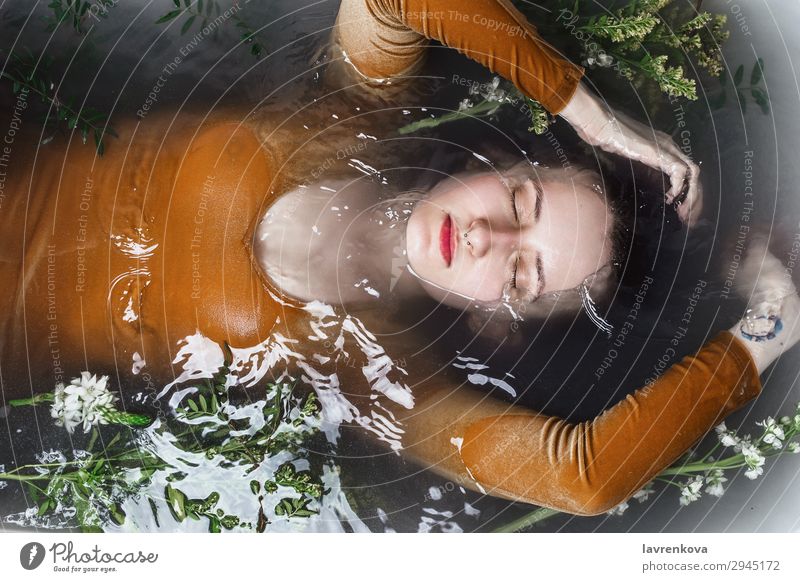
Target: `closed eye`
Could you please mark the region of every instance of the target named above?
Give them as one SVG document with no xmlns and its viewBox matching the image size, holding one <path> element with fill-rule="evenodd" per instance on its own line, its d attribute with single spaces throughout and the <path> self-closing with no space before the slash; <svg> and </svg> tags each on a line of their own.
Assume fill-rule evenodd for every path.
<svg viewBox="0 0 800 582">
<path fill-rule="evenodd" d="M 509 189 L 509 193 L 511 204 L 512 213 L 514 218 L 515 223 L 519 224 L 519 218 L 517 209 L 516 205 L 517 187 Z"/>
</svg>

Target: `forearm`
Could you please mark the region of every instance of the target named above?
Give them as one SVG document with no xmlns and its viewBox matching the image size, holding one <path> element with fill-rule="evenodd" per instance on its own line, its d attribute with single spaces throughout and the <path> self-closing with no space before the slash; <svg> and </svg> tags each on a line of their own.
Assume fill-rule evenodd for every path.
<svg viewBox="0 0 800 582">
<path fill-rule="evenodd" d="M 337 21 L 337 32 L 339 40 L 352 64 L 366 77 L 382 79 L 413 73 L 421 64 L 428 38 L 455 49 L 514 83 L 522 93 L 538 101 L 553 114 L 557 114 L 567 105 L 576 89 L 585 69 L 569 62 L 539 36 L 534 26 L 507 0 L 467 0 L 459 2 L 452 0 L 343 0 Z"/>
<path fill-rule="evenodd" d="M 486 489 L 544 506 L 583 515 L 602 513 L 629 497 L 661 471 L 672 463 L 723 418 L 759 394 L 760 384 L 757 371 L 745 347 L 727 332 L 723 332 L 696 355 L 685 358 L 651 385 L 639 390 L 594 420 L 574 425 L 559 419 L 540 416 L 504 416 L 484 419 L 470 426 L 464 434 L 461 457 L 471 473 Z"/>
</svg>

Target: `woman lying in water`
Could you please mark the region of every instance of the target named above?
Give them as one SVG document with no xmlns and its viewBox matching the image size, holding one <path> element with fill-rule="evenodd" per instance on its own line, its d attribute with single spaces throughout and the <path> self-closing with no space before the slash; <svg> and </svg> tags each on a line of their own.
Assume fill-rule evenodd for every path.
<svg viewBox="0 0 800 582">
<path fill-rule="evenodd" d="M 398 196 L 394 209 L 402 226 L 379 238 L 369 231 L 371 222 L 359 219 L 373 194 L 362 182 L 340 182 L 328 177 L 302 184 L 325 162 L 309 158 L 308 129 L 293 116 L 266 118 L 237 110 L 171 118 L 154 114 L 144 122 L 118 126 L 119 137 L 100 160 L 86 148 L 59 139 L 38 150 L 35 128 L 17 139 L 0 219 L 4 242 L 0 249 L 1 379 L 4 390 L 26 377 L 30 391 L 88 370 L 114 374 L 122 386 L 136 386 L 132 363 L 144 361 L 153 378 L 173 379 L 177 344 L 200 330 L 205 337 L 234 346 L 253 346 L 276 334 L 289 338 L 309 313 L 304 304 L 319 300 L 347 308 L 365 300 L 377 305 L 389 295 L 406 302 L 422 294 L 459 309 L 505 310 L 540 304 L 551 292 L 587 285 L 614 257 L 613 233 L 619 226 L 596 174 L 586 169 L 554 170 L 521 161 L 496 170 L 450 176 L 422 195 Z M 413 386 L 413 398 L 392 410 L 403 431 L 403 449 L 407 455 L 473 489 L 583 515 L 600 514 L 630 496 L 727 415 L 760 394 L 759 373 L 797 340 L 800 303 L 792 287 L 760 286 L 755 294 L 772 299 L 768 309 L 754 304 L 755 316 L 708 342 L 704 348 L 593 420 L 576 425 L 458 387 L 439 373 Z M 344 55 L 331 66 L 371 93 L 401 89 L 418 72 L 429 38 L 461 51 L 514 83 L 524 93 L 569 122 L 586 142 L 662 170 L 671 180 L 666 199 L 688 225 L 697 220 L 702 202 L 697 169 L 666 136 L 609 111 L 580 82 L 583 70 L 560 57 L 510 3 L 502 1 L 343 0 L 337 22 L 336 43 Z M 365 371 L 343 365 L 339 377 L 343 387 L 364 384 Z M 402 246 L 403 274 L 393 286 L 390 269 L 397 245 Z M 753 327 L 777 316 L 784 318 L 781 333 Z M 333 192 L 345 218 L 321 212 L 331 201 Z M 424 341 L 408 331 L 401 342 L 416 350 Z M 342 249 L 370 248 L 352 260 Z M 770 273 L 780 272 L 780 262 L 768 256 Z"/>
</svg>

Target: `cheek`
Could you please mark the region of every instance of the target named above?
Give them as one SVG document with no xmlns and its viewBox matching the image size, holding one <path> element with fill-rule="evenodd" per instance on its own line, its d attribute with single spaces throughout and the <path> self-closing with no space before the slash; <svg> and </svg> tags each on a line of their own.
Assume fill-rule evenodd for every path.
<svg viewBox="0 0 800 582">
<path fill-rule="evenodd" d="M 452 274 L 448 287 L 453 290 L 479 301 L 491 301 L 499 299 L 502 293 L 503 277 L 495 265 L 486 261 L 483 261 L 477 264 L 473 263 L 456 269 Z"/>
</svg>

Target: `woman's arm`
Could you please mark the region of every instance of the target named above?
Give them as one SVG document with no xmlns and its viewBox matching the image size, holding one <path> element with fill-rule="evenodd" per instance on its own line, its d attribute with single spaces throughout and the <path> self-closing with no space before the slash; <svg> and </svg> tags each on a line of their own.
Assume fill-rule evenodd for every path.
<svg viewBox="0 0 800 582">
<path fill-rule="evenodd" d="M 429 38 L 437 41 L 462 53 L 512 82 L 525 94 L 537 100 L 553 115 L 558 114 L 570 100 L 584 72 L 583 68 L 565 59 L 539 36 L 535 27 L 507 0 L 342 0 L 336 27 L 339 42 L 347 57 L 358 72 L 369 79 L 380 80 L 411 75 L 420 67 Z"/>
<path fill-rule="evenodd" d="M 745 344 L 728 332 L 723 332 L 696 354 L 685 358 L 652 384 L 637 391 L 593 420 L 575 424 L 502 403 L 472 390 L 438 386 L 415 406 L 414 410 L 405 420 L 404 448 L 413 458 L 465 486 L 475 488 L 476 483 L 489 494 L 522 501 L 581 515 L 595 515 L 608 510 L 629 497 L 680 456 L 722 419 L 758 395 L 761 389 L 758 373 Z"/>
<path fill-rule="evenodd" d="M 609 152 L 640 162 L 669 176 L 670 187 L 665 194 L 666 204 L 677 204 L 676 211 L 680 219 L 689 226 L 694 225 L 700 217 L 703 205 L 702 185 L 699 180 L 700 168 L 675 143 L 669 135 L 613 109 L 581 82 L 568 105 L 559 113 L 585 142 Z"/>
<path fill-rule="evenodd" d="M 458 51 L 512 82 L 525 95 L 540 102 L 550 114 L 562 116 L 587 143 L 609 152 L 629 158 L 661 171 L 669 176 L 670 185 L 665 194 L 666 203 L 677 205 L 676 210 L 681 220 L 690 226 L 696 223 L 702 211 L 702 188 L 699 180 L 700 168 L 674 142 L 670 136 L 614 110 L 581 82 L 585 70 L 563 57 L 540 37 L 535 27 L 507 0 L 342 0 L 336 28 L 339 43 L 351 63 L 362 76 L 376 81 L 413 75 L 421 64 L 428 39 L 436 40 Z"/>
</svg>

